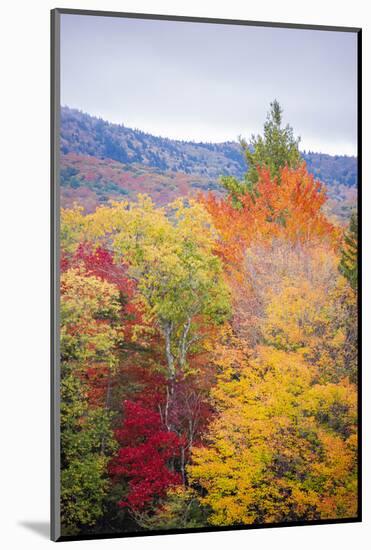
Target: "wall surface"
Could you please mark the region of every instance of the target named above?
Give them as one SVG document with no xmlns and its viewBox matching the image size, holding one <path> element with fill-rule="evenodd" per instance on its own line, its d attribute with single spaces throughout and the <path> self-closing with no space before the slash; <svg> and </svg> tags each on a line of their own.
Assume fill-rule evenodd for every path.
<svg viewBox="0 0 371 550">
<path fill-rule="evenodd" d="M 48 539 L 49 499 L 49 59 L 49 10 L 56 7 L 110 10 L 330 25 L 362 26 L 364 30 L 364 166 L 363 188 L 364 220 L 364 281 L 364 422 L 365 430 L 364 453 L 364 524 L 274 529 L 228 533 L 218 533 L 103 541 L 71 542 L 68 547 L 100 548 L 169 549 L 176 545 L 179 550 L 190 547 L 284 549 L 367 548 L 371 539 L 371 505 L 369 420 L 371 407 L 367 389 L 371 387 L 370 363 L 371 287 L 367 284 L 371 270 L 371 220 L 368 211 L 371 207 L 370 141 L 370 96 L 370 18 L 365 0 L 326 2 L 319 0 L 300 2 L 289 0 L 248 2 L 244 1 L 194 0 L 85 0 L 56 3 L 48 0 L 11 2 L 2 4 L 0 23 L 1 56 L 1 127 L 0 134 L 2 155 L 0 216 L 1 228 L 0 313 L 2 344 L 0 405 L 1 409 L 0 500 L 1 545 L 8 550 L 15 548 L 39 549 L 52 544 Z"/>
</svg>

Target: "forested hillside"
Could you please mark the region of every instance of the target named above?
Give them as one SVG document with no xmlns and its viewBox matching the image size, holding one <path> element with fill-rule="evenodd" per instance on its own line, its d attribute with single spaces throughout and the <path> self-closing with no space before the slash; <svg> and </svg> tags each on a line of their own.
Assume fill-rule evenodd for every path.
<svg viewBox="0 0 371 550">
<path fill-rule="evenodd" d="M 220 144 L 183 142 L 160 137 L 156 137 L 138 130 L 133 130 L 122 125 L 112 124 L 73 109 L 63 108 L 61 123 L 61 151 L 65 154 L 71 152 L 103 158 L 109 158 L 125 164 L 138 163 L 165 171 L 178 171 L 205 176 L 216 180 L 221 174 L 243 175 L 244 163 L 239 144 L 233 142 Z"/>
<path fill-rule="evenodd" d="M 71 153 L 61 156 L 60 178 L 62 202 L 63 206 L 72 206 L 76 200 L 85 207 L 88 212 L 92 212 L 99 204 L 103 204 L 112 199 L 117 200 L 130 199 L 135 200 L 138 193 L 148 193 L 158 205 L 162 205 L 168 202 L 169 198 L 174 199 L 180 196 L 185 196 L 202 191 L 208 191 L 213 190 L 219 194 L 223 192 L 220 185 L 202 176 L 172 171 L 163 171 L 157 168 L 135 163 L 129 164 L 124 164 L 111 159 L 100 159 L 95 157 Z"/>
<path fill-rule="evenodd" d="M 61 165 L 60 176 L 62 205 L 70 208 L 76 201 L 83 205 L 88 212 L 92 212 L 98 205 L 106 203 L 110 200 L 134 199 L 138 193 L 149 193 L 157 205 L 161 205 L 180 196 L 196 196 L 199 192 L 211 191 L 224 195 L 224 190 L 220 183 L 220 175 L 242 178 L 246 168 L 246 161 L 240 144 L 236 142 L 214 144 L 177 141 L 154 136 L 116 124 L 112 124 L 64 106 L 61 115 Z M 310 152 L 300 154 L 306 162 L 308 171 L 327 185 L 328 199 L 326 209 L 340 221 L 347 222 L 356 201 L 357 167 L 356 157 L 334 156 Z"/>
<path fill-rule="evenodd" d="M 138 130 L 127 128 L 123 125 L 112 124 L 74 109 L 63 107 L 61 115 L 61 150 L 63 154 L 72 153 L 115 160 L 124 164 L 138 163 L 165 171 L 183 172 L 187 174 L 196 174 L 217 181 L 221 174 L 242 177 L 246 169 L 246 164 L 239 142 L 211 143 L 198 143 L 174 140 L 154 136 Z M 306 162 L 308 170 L 325 183 L 338 183 L 348 186 L 355 186 L 357 182 L 357 162 L 355 157 L 339 156 L 332 156 L 320 153 L 305 152 L 301 155 Z"/>
</svg>

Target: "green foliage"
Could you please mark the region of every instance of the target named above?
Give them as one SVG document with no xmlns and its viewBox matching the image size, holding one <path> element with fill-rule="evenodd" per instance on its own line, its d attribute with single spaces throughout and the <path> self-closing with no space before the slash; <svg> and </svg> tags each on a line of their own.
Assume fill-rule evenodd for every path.
<svg viewBox="0 0 371 550">
<path fill-rule="evenodd" d="M 344 244 L 341 253 L 341 258 L 339 268 L 341 273 L 345 276 L 353 290 L 357 292 L 358 272 L 358 220 L 357 213 L 354 212 L 351 217 L 348 230 L 344 238 Z"/>
<path fill-rule="evenodd" d="M 271 108 L 267 116 L 267 119 L 264 125 L 264 134 L 256 136 L 252 135 L 249 145 L 244 139 L 239 139 L 244 153 L 248 168 L 243 181 L 239 181 L 234 177 L 230 176 L 222 177 L 220 181 L 232 197 L 235 205 L 239 205 L 239 196 L 248 193 L 253 194 L 255 186 L 258 181 L 260 168 L 265 167 L 269 169 L 272 177 L 280 178 L 280 169 L 286 166 L 293 168 L 297 168 L 302 159 L 298 147 L 300 138 L 294 138 L 293 129 L 289 124 L 282 128 L 282 109 L 277 100 L 274 100 L 270 105 Z"/>
<path fill-rule="evenodd" d="M 135 513 L 135 518 L 137 522 L 142 528 L 156 530 L 201 528 L 208 524 L 209 507 L 203 506 L 200 502 L 199 497 L 196 491 L 190 488 L 178 487 L 169 491 L 166 500 L 156 509 L 148 513 Z"/>
<path fill-rule="evenodd" d="M 74 373 L 73 367 L 64 363 L 62 367 L 61 394 L 61 516 L 63 532 L 67 534 L 77 533 L 82 526 L 92 525 L 104 512 L 103 502 L 108 489 L 108 482 L 106 467 L 110 456 L 116 447 L 110 424 L 112 415 L 103 408 L 90 408 L 86 394 L 86 387 Z"/>
</svg>

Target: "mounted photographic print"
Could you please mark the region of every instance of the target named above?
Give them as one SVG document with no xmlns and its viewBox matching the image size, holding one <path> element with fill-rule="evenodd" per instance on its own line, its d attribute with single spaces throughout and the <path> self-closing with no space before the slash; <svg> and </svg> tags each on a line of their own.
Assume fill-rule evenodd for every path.
<svg viewBox="0 0 371 550">
<path fill-rule="evenodd" d="M 361 521 L 360 451 L 359 270 L 360 180 L 360 89 L 361 29 L 57 9 L 52 12 L 52 534 L 54 541 Z"/>
</svg>

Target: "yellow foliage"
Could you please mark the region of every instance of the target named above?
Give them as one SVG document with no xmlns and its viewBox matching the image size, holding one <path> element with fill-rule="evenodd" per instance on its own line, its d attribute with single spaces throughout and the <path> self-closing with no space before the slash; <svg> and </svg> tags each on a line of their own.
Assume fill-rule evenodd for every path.
<svg viewBox="0 0 371 550">
<path fill-rule="evenodd" d="M 117 287 L 97 277 L 87 274 L 83 267 L 70 269 L 61 274 L 61 352 L 63 360 L 78 361 L 86 366 L 99 362 L 103 362 L 113 367 L 116 362 L 115 347 L 120 335 L 120 331 L 117 323 L 120 310 L 119 294 Z"/>
<path fill-rule="evenodd" d="M 215 364 L 222 370 L 213 397 L 219 414 L 211 425 L 203 446 L 193 449 L 193 462 L 188 469 L 190 479 L 203 487 L 206 493 L 201 503 L 212 507 L 211 523 L 215 525 L 245 524 L 257 522 L 271 522 L 323 518 L 350 517 L 356 506 L 356 468 L 354 438 L 356 431 L 356 389 L 346 379 L 341 386 L 315 384 L 316 369 L 305 362 L 302 354 L 261 346 L 256 351 L 256 358 L 249 360 L 247 355 L 233 376 L 228 350 L 224 349 L 224 357 L 216 350 Z M 329 498 L 333 505 L 331 510 L 322 503 Z M 231 357 L 235 358 L 237 350 L 231 349 Z"/>
</svg>

